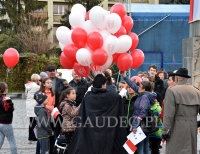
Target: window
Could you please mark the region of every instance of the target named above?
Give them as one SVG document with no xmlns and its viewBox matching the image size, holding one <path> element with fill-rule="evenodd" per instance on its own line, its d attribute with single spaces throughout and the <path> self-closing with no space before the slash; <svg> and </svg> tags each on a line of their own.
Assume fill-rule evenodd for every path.
<svg viewBox="0 0 200 154">
<path fill-rule="evenodd" d="M 68 10 L 68 5 L 54 5 L 53 7 L 53 11 L 54 15 L 64 15 L 65 14 L 65 10 Z"/>
</svg>

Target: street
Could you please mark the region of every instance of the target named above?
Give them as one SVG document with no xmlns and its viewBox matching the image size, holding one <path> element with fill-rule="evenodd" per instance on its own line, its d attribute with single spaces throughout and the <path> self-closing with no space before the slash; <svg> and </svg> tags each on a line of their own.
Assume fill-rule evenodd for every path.
<svg viewBox="0 0 200 154">
<path fill-rule="evenodd" d="M 15 109 L 13 119 L 13 123 L 14 133 L 17 145 L 18 150 L 18 154 L 35 154 L 35 152 L 36 142 L 31 143 L 33 144 L 28 144 L 28 126 L 29 122 L 27 121 L 29 120 L 26 115 L 25 100 L 21 99 L 15 99 L 13 100 L 15 107 Z M 10 154 L 10 149 L 9 144 L 6 138 L 5 141 L 1 150 L 0 149 L 0 154 Z M 161 150 L 161 154 L 164 154 L 163 150 L 164 152 L 165 144 Z M 200 144 L 200 136 L 198 133 L 198 145 Z M 198 149 L 200 149 L 199 146 L 198 147 Z"/>
</svg>

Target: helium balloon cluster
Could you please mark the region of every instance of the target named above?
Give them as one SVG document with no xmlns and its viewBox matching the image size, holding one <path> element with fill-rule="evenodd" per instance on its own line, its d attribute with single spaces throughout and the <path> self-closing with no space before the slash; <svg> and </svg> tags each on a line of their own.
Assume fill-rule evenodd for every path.
<svg viewBox="0 0 200 154">
<path fill-rule="evenodd" d="M 72 7 L 71 12 L 69 16 L 69 21 L 72 29 L 67 28 L 69 27 L 61 26 L 56 30 L 56 36 L 59 41 L 59 44 L 62 51 L 60 58 L 60 62 L 63 67 L 67 69 L 74 69 L 77 74 L 81 76 L 85 77 L 89 75 L 91 69 L 94 71 L 102 71 L 110 67 L 111 63 L 117 63 L 118 68 L 122 71 L 128 70 L 130 68 L 137 68 L 143 63 L 144 59 L 144 55 L 142 51 L 138 49 L 134 49 L 137 47 L 139 40 L 136 34 L 131 32 L 134 24 L 132 18 L 126 15 L 126 10 L 123 4 L 119 3 L 115 3 L 109 11 L 104 10 L 101 6 L 95 6 L 87 12 L 84 6 L 80 4 L 76 4 Z M 131 53 L 127 52 L 131 50 Z"/>
</svg>

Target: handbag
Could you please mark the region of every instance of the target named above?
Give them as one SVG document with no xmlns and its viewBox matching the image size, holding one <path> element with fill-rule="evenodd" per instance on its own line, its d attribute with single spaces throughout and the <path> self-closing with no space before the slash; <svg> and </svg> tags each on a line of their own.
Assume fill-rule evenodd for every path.
<svg viewBox="0 0 200 154">
<path fill-rule="evenodd" d="M 144 133 L 147 134 L 155 132 L 159 130 L 157 118 L 155 116 L 153 110 L 149 109 L 146 117 L 144 118 L 143 119 L 140 123 L 140 126 Z"/>
</svg>

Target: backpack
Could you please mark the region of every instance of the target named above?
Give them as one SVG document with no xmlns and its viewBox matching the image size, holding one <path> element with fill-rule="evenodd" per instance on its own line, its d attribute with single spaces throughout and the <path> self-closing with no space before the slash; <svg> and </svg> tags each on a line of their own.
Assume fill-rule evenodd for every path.
<svg viewBox="0 0 200 154">
<path fill-rule="evenodd" d="M 158 123 L 158 121 L 154 114 L 154 110 L 151 110 L 151 106 L 150 109 L 149 109 L 146 117 L 141 121 L 140 126 L 144 133 L 147 134 L 155 132 L 159 130 Z"/>
</svg>

